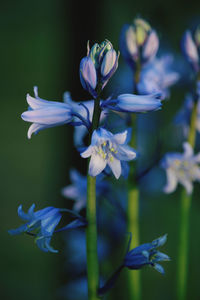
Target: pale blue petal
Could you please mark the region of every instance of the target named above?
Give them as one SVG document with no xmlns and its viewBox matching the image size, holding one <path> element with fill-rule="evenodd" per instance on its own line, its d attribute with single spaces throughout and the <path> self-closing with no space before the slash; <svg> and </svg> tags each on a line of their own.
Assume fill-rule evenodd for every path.
<svg viewBox="0 0 200 300">
<path fill-rule="evenodd" d="M 93 152 L 93 146 L 90 145 L 87 149 L 80 154 L 82 156 L 80 157 L 86 158 L 91 156 Z"/>
<path fill-rule="evenodd" d="M 101 156 L 97 154 L 93 154 L 91 157 L 89 165 L 89 174 L 94 177 L 101 173 L 103 171 L 106 166 L 106 162 Z"/>
<path fill-rule="evenodd" d="M 117 149 L 118 152 L 117 152 L 116 156 L 119 160 L 128 161 L 132 160 L 136 158 L 136 151 L 135 153 L 134 149 L 127 145 L 122 145 L 124 146 L 118 146 Z"/>
<path fill-rule="evenodd" d="M 112 161 L 110 160 L 108 160 L 108 164 L 111 169 L 113 173 L 117 180 L 120 176 L 121 174 L 121 164 L 120 160 L 119 160 L 114 157 L 113 157 Z"/>
<path fill-rule="evenodd" d="M 18 214 L 20 218 L 27 221 L 28 220 L 30 220 L 30 216 L 22 210 L 22 206 L 21 204 L 18 208 Z"/>
<path fill-rule="evenodd" d="M 47 128 L 48 126 L 35 123 L 33 123 L 29 128 L 27 134 L 28 139 L 30 139 L 33 133 L 37 134 L 38 132 L 42 130 Z"/>
<path fill-rule="evenodd" d="M 155 263 L 153 267 L 153 268 L 163 275 L 165 274 L 164 268 L 159 264 Z"/>
<path fill-rule="evenodd" d="M 152 31 L 149 36 L 144 46 L 143 51 L 143 58 L 146 60 L 153 59 L 156 54 L 158 50 L 159 44 L 159 40 L 157 35 L 155 31 Z"/>
<path fill-rule="evenodd" d="M 164 188 L 164 192 L 167 193 L 171 193 L 175 191 L 178 183 L 177 178 L 177 177 L 174 171 L 170 169 L 167 169 L 166 171 L 167 179 L 167 183 L 165 187 Z"/>
<path fill-rule="evenodd" d="M 191 158 L 193 155 L 193 149 L 189 143 L 188 142 L 184 142 L 186 143 L 183 143 L 183 147 L 184 151 L 183 157 L 187 159 L 187 158 Z"/>
<path fill-rule="evenodd" d="M 198 63 L 199 59 L 198 52 L 197 48 L 192 38 L 191 32 L 190 31 L 186 31 L 183 38 L 183 44 L 182 42 L 183 48 L 183 49 L 187 57 L 191 62 Z"/>
<path fill-rule="evenodd" d="M 153 239 L 152 245 L 156 246 L 154 247 L 159 247 L 164 245 L 166 243 L 167 239 L 167 234 L 166 234 L 162 236 L 154 240 Z"/>
<path fill-rule="evenodd" d="M 185 178 L 180 180 L 181 183 L 185 188 L 188 195 L 191 195 L 193 191 L 193 185 L 191 181 L 189 179 Z"/>
<path fill-rule="evenodd" d="M 114 134 L 113 139 L 116 143 L 120 144 L 124 144 L 126 141 L 128 132 L 126 129 L 124 132 L 120 133 Z"/>
</svg>

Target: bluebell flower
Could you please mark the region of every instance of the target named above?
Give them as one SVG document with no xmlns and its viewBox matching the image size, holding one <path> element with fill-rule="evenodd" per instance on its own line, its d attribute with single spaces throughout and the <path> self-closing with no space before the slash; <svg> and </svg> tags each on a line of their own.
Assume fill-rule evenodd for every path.
<svg viewBox="0 0 200 300">
<path fill-rule="evenodd" d="M 192 32 L 188 30 L 184 33 L 182 41 L 182 49 L 184 54 L 186 58 L 193 68 L 193 69 L 195 72 L 199 72 L 200 68 L 199 62 L 200 56 L 199 58 L 200 46 L 200 26 L 196 28 L 196 29 L 192 34 Z"/>
<path fill-rule="evenodd" d="M 103 128 L 99 128 L 93 132 L 92 136 L 91 145 L 84 151 L 80 154 L 84 158 L 91 157 L 89 165 L 89 174 L 92 176 L 96 176 L 102 172 L 106 167 L 108 165 L 117 179 L 120 177 L 122 171 L 121 166 L 121 161 L 128 161 L 132 160 L 136 158 L 136 152 L 130 146 L 126 145 L 127 133 L 129 132 L 125 131 L 117 134 L 113 134 L 105 129 Z"/>
<path fill-rule="evenodd" d="M 80 174 L 77 170 L 73 169 L 70 172 L 70 179 L 72 183 L 62 189 L 62 195 L 67 198 L 72 199 L 75 201 L 73 208 L 76 211 L 80 211 L 81 209 L 86 207 L 87 193 L 87 177 Z M 103 195 L 105 198 L 105 196 L 109 189 L 109 184 L 105 181 L 101 179 L 103 179 L 101 175 L 97 176 L 96 189 L 97 198 L 98 198 Z"/>
<path fill-rule="evenodd" d="M 146 112 L 153 111 L 160 109 L 162 105 L 160 97 L 161 97 L 161 94 L 140 95 L 128 94 L 122 94 L 117 97 L 117 99 L 106 100 L 102 102 L 101 106 L 104 110 L 104 108 L 110 109 L 115 111 L 131 113 L 142 113 Z"/>
<path fill-rule="evenodd" d="M 173 58 L 171 55 L 165 55 L 159 58 L 156 58 L 143 68 L 140 75 L 140 80 L 137 86 L 139 93 L 143 95 L 146 94 L 160 93 L 161 94 L 161 98 L 163 99 L 169 96 L 169 87 L 173 85 L 177 82 L 180 77 L 180 75 L 176 72 L 172 70 L 172 66 Z"/>
<path fill-rule="evenodd" d="M 180 125 L 183 130 L 183 133 L 186 138 L 187 138 L 189 131 L 190 124 L 192 111 L 194 106 L 194 97 L 192 94 L 188 94 L 187 96 L 186 94 L 185 100 L 181 108 L 177 113 L 175 116 L 174 121 L 175 125 Z M 197 94 L 199 99 L 197 103 L 197 112 L 196 125 L 196 129 L 199 133 L 200 131 L 200 95 L 198 95 L 198 87 L 197 89 Z"/>
<path fill-rule="evenodd" d="M 200 182 L 200 165 L 199 167 L 200 159 L 200 153 L 194 156 L 193 150 L 191 146 L 188 142 L 183 143 L 184 153 L 178 153 L 174 152 L 166 154 L 161 162 L 161 166 L 165 169 L 167 178 L 167 183 L 164 189 L 164 193 L 171 193 L 175 191 L 177 187 L 178 183 L 182 184 L 186 190 L 188 194 L 191 194 L 193 190 L 193 182 L 196 181 Z"/>
<path fill-rule="evenodd" d="M 87 47 L 87 56 L 82 59 L 80 65 L 80 78 L 83 88 L 86 89 L 95 99 L 97 96 L 97 84 L 101 84 L 101 88 L 103 89 L 109 80 L 115 72 L 118 66 L 119 53 L 117 54 L 112 45 L 110 41 L 106 40 L 100 44 L 94 44 L 91 50 L 88 43 Z"/>
<path fill-rule="evenodd" d="M 154 58 L 158 50 L 159 45 L 159 41 L 158 37 L 156 33 L 146 21 L 140 18 L 136 18 L 131 25 L 126 24 L 122 29 L 120 40 L 120 49 L 123 56 L 130 66 L 134 68 L 136 63 L 144 64 L 148 62 Z"/>
<path fill-rule="evenodd" d="M 35 205 L 34 203 L 29 209 L 27 214 L 22 209 L 22 204 L 18 208 L 18 214 L 20 218 L 27 222 L 16 229 L 12 229 L 8 231 L 11 235 L 17 235 L 22 233 L 26 233 L 35 236 L 35 241 L 40 250 L 47 252 L 49 251 L 54 253 L 59 252 L 50 246 L 51 239 L 54 233 L 56 228 L 60 221 L 62 216 L 61 212 L 67 211 L 69 210 L 51 207 L 47 207 L 34 213 Z M 86 225 L 86 223 L 81 217 L 80 219 L 76 219 L 64 227 L 55 231 L 57 232 L 70 229 L 81 227 Z"/>
<path fill-rule="evenodd" d="M 90 100 L 86 101 L 78 102 L 73 101 L 69 92 L 65 92 L 64 95 L 64 102 L 71 107 L 72 110 L 78 112 L 78 114 L 82 116 L 84 119 L 88 119 L 88 122 L 92 122 L 93 113 L 94 107 L 94 100 Z M 74 127 L 74 145 L 77 147 L 83 146 L 83 140 L 86 135 L 88 131 L 85 125 L 83 123 L 82 125 Z M 102 122 L 105 118 L 107 113 L 105 109 L 104 111 L 102 111 L 100 118 L 100 122 Z M 79 118 L 75 116 L 73 120 L 76 122 L 79 122 Z"/>
<path fill-rule="evenodd" d="M 112 288 L 115 283 L 121 272 L 125 267 L 132 270 L 137 270 L 147 265 L 152 267 L 159 272 L 164 275 L 165 272 L 164 269 L 158 262 L 164 261 L 168 261 L 170 260 L 169 256 L 157 250 L 157 248 L 165 244 L 165 243 L 167 239 L 167 235 L 165 235 L 155 240 L 150 243 L 143 244 L 129 251 L 129 248 L 131 239 L 130 239 L 127 253 L 126 254 L 122 263 L 107 281 L 99 288 L 98 292 L 99 296 L 102 296 Z"/>
<path fill-rule="evenodd" d="M 30 127 L 28 131 L 28 138 L 30 139 L 32 134 L 35 133 L 35 134 L 39 132 L 39 131 L 47 128 L 56 126 L 69 123 L 73 120 L 72 111 L 69 105 L 64 103 L 44 100 L 38 97 L 38 94 L 37 87 L 34 87 L 34 96 L 36 97 L 31 97 L 28 93 L 27 96 L 27 101 L 29 105 L 28 111 L 24 112 L 21 116 L 24 121 L 33 123 Z"/>
<path fill-rule="evenodd" d="M 152 266 L 153 268 L 162 274 L 164 274 L 164 268 L 157 262 L 164 261 L 168 261 L 170 260 L 169 256 L 157 250 L 157 248 L 165 244 L 165 243 L 167 239 L 167 235 L 165 235 L 155 240 L 150 243 L 143 244 L 127 252 L 126 256 L 125 256 L 123 265 L 128 268 L 130 269 L 134 269 L 136 270 L 141 268 L 146 265 Z"/>
</svg>

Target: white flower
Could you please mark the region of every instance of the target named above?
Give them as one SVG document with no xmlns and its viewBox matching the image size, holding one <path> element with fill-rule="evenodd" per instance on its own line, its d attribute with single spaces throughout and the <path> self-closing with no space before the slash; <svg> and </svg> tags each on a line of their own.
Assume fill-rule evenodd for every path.
<svg viewBox="0 0 200 300">
<path fill-rule="evenodd" d="M 129 161 L 136 158 L 136 153 L 130 146 L 126 145 L 127 133 L 129 132 L 125 131 L 117 134 L 113 134 L 110 132 L 103 128 L 99 128 L 93 132 L 92 137 L 91 145 L 80 155 L 84 158 L 91 157 L 89 165 L 89 174 L 92 176 L 96 176 L 102 172 L 105 168 L 108 165 L 117 179 L 120 177 L 122 171 L 121 168 L 121 161 Z"/>
<path fill-rule="evenodd" d="M 191 146 L 188 142 L 184 142 L 186 143 L 183 143 L 184 152 L 183 154 L 179 153 L 170 153 L 166 154 L 162 162 L 162 166 L 166 171 L 167 179 L 167 183 L 165 187 L 164 188 L 164 192 L 166 193 L 170 193 L 176 190 L 178 183 L 182 184 L 185 188 L 188 194 L 191 194 L 193 190 L 193 181 L 200 181 L 200 165 L 199 167 L 200 159 L 200 152 L 196 155 L 194 155 L 193 150 Z"/>
</svg>

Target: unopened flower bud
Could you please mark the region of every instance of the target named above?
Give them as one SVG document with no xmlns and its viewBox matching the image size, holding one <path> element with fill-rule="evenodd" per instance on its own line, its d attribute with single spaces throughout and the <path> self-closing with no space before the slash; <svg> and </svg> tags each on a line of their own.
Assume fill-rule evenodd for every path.
<svg viewBox="0 0 200 300">
<path fill-rule="evenodd" d="M 136 63 L 144 64 L 148 62 L 155 57 L 159 46 L 159 41 L 158 37 L 156 33 L 146 21 L 140 18 L 138 18 L 133 21 L 133 24 L 129 25 L 125 25 L 122 30 L 120 42 L 121 50 L 122 54 L 133 69 Z"/>
<path fill-rule="evenodd" d="M 81 83 L 84 89 L 91 93 L 94 97 L 96 97 L 96 93 L 95 90 L 97 83 L 97 76 L 95 67 L 93 62 L 91 58 L 87 56 L 82 59 L 80 63 L 80 77 Z"/>
</svg>

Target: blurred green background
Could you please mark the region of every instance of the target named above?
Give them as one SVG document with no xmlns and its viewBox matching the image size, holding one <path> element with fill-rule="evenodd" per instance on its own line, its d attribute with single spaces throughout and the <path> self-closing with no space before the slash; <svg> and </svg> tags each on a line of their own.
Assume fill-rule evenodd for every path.
<svg viewBox="0 0 200 300">
<path fill-rule="evenodd" d="M 111 41 L 117 50 L 120 30 L 124 23 L 130 23 L 135 16 L 141 16 L 148 19 L 157 30 L 163 42 L 171 46 L 175 51 L 180 52 L 179 46 L 182 33 L 192 22 L 200 16 L 200 2 L 190 1 L 148 1 L 144 0 L 132 1 L 69 1 L 44 0 L 40 1 L 19 0 L 17 1 L 1 1 L 0 22 L 1 56 L 0 54 L 1 68 L 0 93 L 1 97 L 1 185 L 1 205 L 0 290 L 1 299 L 9 300 L 20 299 L 38 300 L 43 299 L 65 299 L 59 292 L 59 288 L 66 283 L 64 268 L 63 243 L 61 238 L 56 239 L 56 249 L 61 249 L 59 254 L 48 254 L 40 252 L 34 244 L 31 237 L 10 237 L 6 231 L 21 224 L 16 212 L 18 205 L 22 203 L 26 210 L 32 203 L 36 203 L 36 208 L 41 208 L 47 205 L 61 206 L 66 204 L 66 200 L 61 197 L 60 189 L 69 182 L 68 173 L 71 166 L 79 166 L 80 162 L 78 155 L 72 145 L 72 129 L 65 126 L 42 131 L 38 136 L 28 140 L 26 136 L 29 125 L 21 120 L 20 114 L 27 109 L 26 98 L 26 93 L 31 93 L 34 85 L 39 86 L 39 95 L 43 98 L 50 100 L 61 100 L 63 93 L 67 90 L 71 91 L 74 100 L 87 100 L 88 95 L 81 87 L 79 80 L 79 61 L 86 53 L 86 41 L 99 42 L 107 38 Z M 144 193 L 145 211 L 141 220 L 141 242 L 149 241 L 168 231 L 169 237 L 166 251 L 172 258 L 172 262 L 166 264 L 166 276 L 164 277 L 149 269 L 142 271 L 143 281 L 143 299 L 174 299 L 178 230 L 179 210 L 178 192 L 174 195 L 159 197 L 155 193 L 151 196 Z M 199 188 L 196 184 L 195 196 L 192 204 L 191 219 L 189 284 L 188 299 L 193 300 L 199 299 L 199 253 L 200 237 L 199 233 L 200 221 L 200 203 L 198 198 Z M 163 124 L 168 123 L 181 104 L 184 91 L 172 93 L 171 100 L 165 105 L 165 109 L 159 117 L 164 119 Z M 123 288 L 117 284 L 115 291 L 115 299 L 123 299 Z"/>
</svg>

